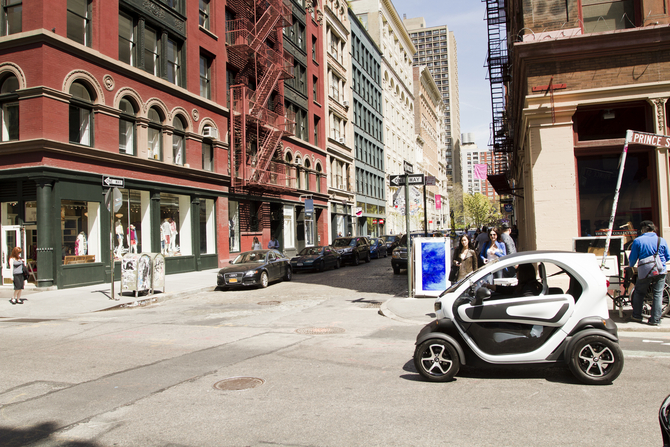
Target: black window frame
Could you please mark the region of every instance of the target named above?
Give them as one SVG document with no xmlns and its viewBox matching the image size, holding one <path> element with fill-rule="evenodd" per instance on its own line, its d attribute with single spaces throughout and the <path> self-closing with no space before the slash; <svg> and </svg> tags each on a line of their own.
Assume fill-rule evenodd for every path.
<svg viewBox="0 0 670 447">
<path fill-rule="evenodd" d="M 16 92 L 19 86 L 18 78 L 14 74 L 10 74 L 3 77 L 0 83 L 0 118 L 1 122 L 0 131 L 0 141 L 2 142 L 19 141 L 19 106 L 18 95 Z M 16 83 L 16 88 L 5 93 L 2 93 L 6 84 L 10 79 L 14 79 Z M 9 117 L 12 121 L 11 125 L 6 125 L 8 110 L 9 106 L 16 109 L 14 115 Z"/>
<path fill-rule="evenodd" d="M 68 38 L 88 47 L 92 47 L 92 0 L 86 0 L 86 15 L 82 16 L 70 6 L 77 0 L 67 0 L 67 23 L 69 23 L 71 16 L 75 16 L 83 20 L 84 22 L 83 30 L 84 32 L 83 36 L 76 36 L 84 38 L 82 41 L 74 36 L 74 29 L 72 29 L 67 24 L 67 36 Z"/>
<path fill-rule="evenodd" d="M 2 0 L 2 24 L 1 35 L 5 36 L 21 32 L 22 30 L 22 6 L 23 0 Z M 9 20 L 10 15 L 9 12 L 11 10 L 18 10 L 18 25 L 19 29 L 10 31 L 9 28 L 10 21 Z"/>
<path fill-rule="evenodd" d="M 69 112 L 69 119 L 68 123 L 69 129 L 69 142 L 89 147 L 94 147 L 94 117 L 93 110 L 95 98 L 91 92 L 92 90 L 85 82 L 75 81 L 70 87 L 69 94 L 71 92 L 72 88 L 75 84 L 80 85 L 87 91 L 90 98 L 90 101 L 72 95 L 70 99 Z M 79 118 L 81 115 L 77 112 L 77 127 L 75 130 L 73 123 L 73 116 L 75 111 L 79 111 L 82 110 L 88 110 L 88 122 L 89 134 L 88 143 L 82 143 L 81 127 Z M 73 138 L 74 134 L 78 135 L 78 138 Z"/>
<path fill-rule="evenodd" d="M 119 103 L 119 107 L 120 111 L 119 116 L 119 153 L 128 155 L 137 156 L 137 113 L 139 109 L 133 100 L 127 97 L 122 97 Z M 133 144 L 132 153 L 127 152 L 121 145 L 122 125 L 123 122 L 131 124 L 133 131 Z M 126 112 L 121 106 L 123 101 L 127 101 L 130 105 L 133 111 L 132 115 Z"/>
</svg>

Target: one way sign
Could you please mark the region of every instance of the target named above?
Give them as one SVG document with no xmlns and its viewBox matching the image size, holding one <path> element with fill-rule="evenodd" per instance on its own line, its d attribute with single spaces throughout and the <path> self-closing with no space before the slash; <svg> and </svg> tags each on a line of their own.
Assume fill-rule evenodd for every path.
<svg viewBox="0 0 670 447">
<path fill-rule="evenodd" d="M 405 184 L 405 175 L 393 175 L 391 176 L 390 177 L 390 185 L 393 186 L 401 186 Z"/>
</svg>

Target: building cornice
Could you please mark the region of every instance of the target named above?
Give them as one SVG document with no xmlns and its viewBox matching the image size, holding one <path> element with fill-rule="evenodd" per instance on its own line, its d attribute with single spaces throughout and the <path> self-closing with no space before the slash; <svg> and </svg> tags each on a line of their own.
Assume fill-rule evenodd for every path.
<svg viewBox="0 0 670 447">
<path fill-rule="evenodd" d="M 410 57 L 413 57 L 417 50 L 413 43 L 405 26 L 397 12 L 391 0 L 381 0 L 382 7 L 385 7 L 388 12 L 389 19 L 395 24 L 395 27 L 398 34 L 403 40 L 405 44 L 408 51 L 410 51 Z"/>
</svg>

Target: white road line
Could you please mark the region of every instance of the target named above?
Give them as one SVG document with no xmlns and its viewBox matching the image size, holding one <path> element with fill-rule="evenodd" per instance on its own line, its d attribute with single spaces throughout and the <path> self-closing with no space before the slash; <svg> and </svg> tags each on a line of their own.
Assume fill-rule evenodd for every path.
<svg viewBox="0 0 670 447">
<path fill-rule="evenodd" d="M 661 340 L 647 340 L 645 339 L 641 341 L 644 343 L 663 343 L 663 341 Z"/>
</svg>

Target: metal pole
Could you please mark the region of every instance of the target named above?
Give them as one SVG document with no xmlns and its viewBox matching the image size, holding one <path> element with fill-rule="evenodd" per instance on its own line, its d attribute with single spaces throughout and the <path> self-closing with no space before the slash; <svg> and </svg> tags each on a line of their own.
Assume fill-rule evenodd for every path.
<svg viewBox="0 0 670 447">
<path fill-rule="evenodd" d="M 613 201 L 612 210 L 609 222 L 608 230 L 606 238 L 606 243 L 601 265 L 601 269 L 605 268 L 606 258 L 609 251 L 609 247 L 614 223 L 622 180 L 625 163 L 627 155 L 628 145 L 632 137 L 632 130 L 627 130 L 624 148 L 623 149 L 620 160 L 619 172 L 617 184 Z"/>
<path fill-rule="evenodd" d="M 426 186 L 424 182 L 423 191 L 423 195 L 424 215 L 424 236 L 428 236 L 427 217 L 427 205 L 426 190 Z"/>
<path fill-rule="evenodd" d="M 405 191 L 405 207 L 406 225 L 407 247 L 407 265 L 408 287 L 408 297 L 413 297 L 412 288 L 412 265 L 413 267 L 411 252 L 411 245 L 410 224 L 409 201 L 409 188 L 407 175 L 404 175 Z"/>
<path fill-rule="evenodd" d="M 110 248 L 111 270 L 111 299 L 115 299 L 114 275 L 115 262 L 114 257 L 113 231 L 114 229 L 114 214 L 113 207 L 110 211 Z M 111 195 L 111 190 L 110 193 Z"/>
</svg>

